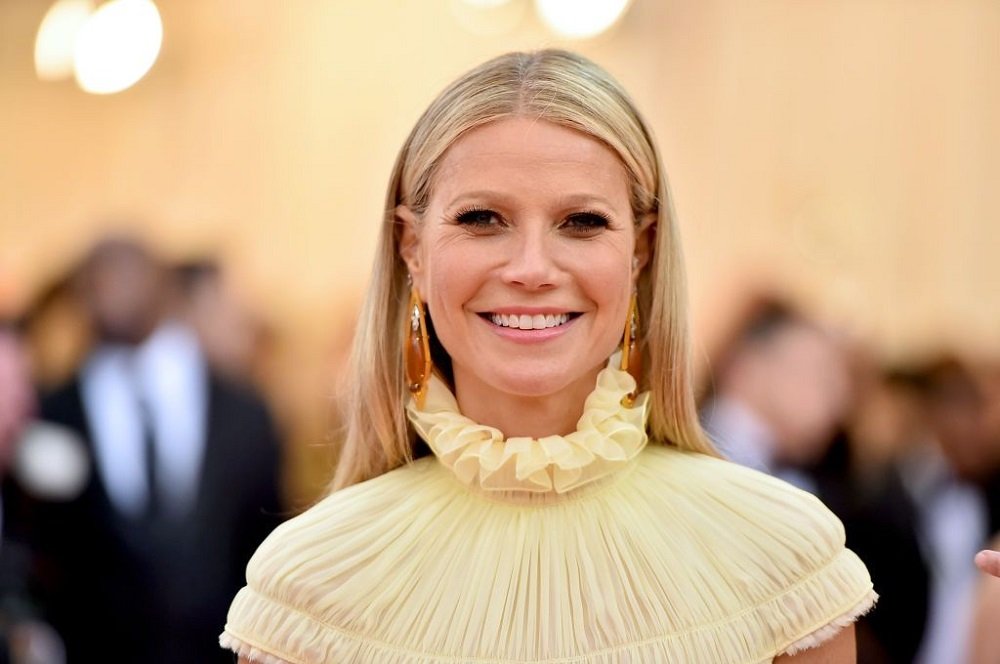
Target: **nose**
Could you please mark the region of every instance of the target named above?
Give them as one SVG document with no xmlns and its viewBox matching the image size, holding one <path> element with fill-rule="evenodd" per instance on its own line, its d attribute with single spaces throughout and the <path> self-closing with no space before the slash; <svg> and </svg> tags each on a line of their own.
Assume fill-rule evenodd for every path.
<svg viewBox="0 0 1000 664">
<path fill-rule="evenodd" d="M 553 255 L 553 249 L 544 231 L 532 229 L 532 231 L 517 233 L 517 240 L 511 244 L 509 257 L 501 270 L 501 279 L 508 284 L 531 290 L 542 290 L 555 287 L 558 279 L 559 269 Z"/>
</svg>

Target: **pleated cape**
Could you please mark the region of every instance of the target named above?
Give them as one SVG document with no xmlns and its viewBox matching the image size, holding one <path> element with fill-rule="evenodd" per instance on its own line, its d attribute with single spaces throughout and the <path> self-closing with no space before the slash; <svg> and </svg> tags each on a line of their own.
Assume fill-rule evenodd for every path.
<svg viewBox="0 0 1000 664">
<path fill-rule="evenodd" d="M 465 418 L 447 387 L 435 377 L 421 409 L 411 402 L 407 414 L 435 455 L 341 491 L 276 530 L 259 549 L 248 566 L 247 584 L 233 601 L 221 645 L 263 664 L 372 663 L 384 664 L 634 662 L 755 663 L 821 643 L 870 607 L 876 598 L 866 567 L 846 546 L 842 524 L 817 499 L 781 481 L 712 457 L 647 443 L 648 394 L 627 408 L 622 399 L 636 384 L 612 356 L 587 399 L 576 430 L 565 436 L 505 439 L 500 431 Z"/>
<path fill-rule="evenodd" d="M 381 664 L 682 662 L 757 663 L 822 642 L 871 607 L 876 598 L 866 567 L 846 546 L 842 524 L 816 498 L 772 477 L 711 457 L 656 445 L 645 447 L 618 471 L 567 493 L 497 492 L 471 488 L 433 456 L 335 493 L 278 529 L 264 542 L 249 564 L 246 584 L 232 604 L 221 643 L 257 663 L 377 662 Z"/>
</svg>

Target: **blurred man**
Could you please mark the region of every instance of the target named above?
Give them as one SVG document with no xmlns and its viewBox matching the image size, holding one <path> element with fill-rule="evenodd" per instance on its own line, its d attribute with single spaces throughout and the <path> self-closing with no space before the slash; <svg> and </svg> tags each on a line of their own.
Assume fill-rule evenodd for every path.
<svg viewBox="0 0 1000 664">
<path fill-rule="evenodd" d="M 232 595 L 242 585 L 243 571 L 251 552 L 275 524 L 279 513 L 278 490 L 279 450 L 272 422 L 264 405 L 252 392 L 220 380 L 208 369 L 194 334 L 171 317 L 171 282 L 168 271 L 141 245 L 128 239 L 108 239 L 95 246 L 78 273 L 80 294 L 90 317 L 96 343 L 75 377 L 41 402 L 41 417 L 77 431 L 84 441 L 92 471 L 83 490 L 73 498 L 42 496 L 23 486 L 19 520 L 38 556 L 38 577 L 49 618 L 65 639 L 70 664 L 97 662 L 228 662 L 215 643 Z"/>
<path fill-rule="evenodd" d="M 870 663 L 895 662 L 910 664 L 918 646 L 926 616 L 927 594 L 926 571 L 912 524 L 914 511 L 897 477 L 878 483 L 867 482 L 863 491 L 850 472 L 848 443 L 841 431 L 852 404 L 852 379 L 846 346 L 829 331 L 782 304 L 766 300 L 753 309 L 715 369 L 714 390 L 701 410 L 705 428 L 723 457 L 783 479 L 818 496 L 844 521 L 848 546 L 866 562 L 881 598 L 877 608 L 857 625 L 859 660 Z"/>
<path fill-rule="evenodd" d="M 703 410 L 706 429 L 722 454 L 731 460 L 779 477 L 813 493 L 818 492 L 815 480 L 804 469 L 818 462 L 825 454 L 850 405 L 850 377 L 844 351 L 828 332 L 778 304 L 766 303 L 752 317 L 716 371 L 716 389 L 710 402 Z"/>
<path fill-rule="evenodd" d="M 941 661 L 966 661 L 967 649 L 978 577 L 970 561 L 1000 527 L 1000 444 L 989 427 L 990 401 L 981 381 L 965 364 L 951 356 L 941 356 L 921 368 L 924 411 L 927 415 L 933 437 L 932 443 L 911 456 L 904 466 L 908 490 L 919 507 L 921 540 L 931 566 L 931 607 L 926 634 L 917 660 L 918 664 L 935 664 Z"/>
</svg>

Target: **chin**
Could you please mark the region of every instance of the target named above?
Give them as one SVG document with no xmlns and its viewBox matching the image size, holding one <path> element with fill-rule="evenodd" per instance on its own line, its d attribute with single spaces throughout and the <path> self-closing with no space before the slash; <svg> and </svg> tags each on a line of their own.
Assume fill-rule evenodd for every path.
<svg viewBox="0 0 1000 664">
<path fill-rule="evenodd" d="M 498 377 L 491 381 L 493 387 L 499 391 L 516 396 L 530 398 L 539 398 L 557 394 L 571 382 L 562 376 L 540 375 L 519 375 L 506 377 Z"/>
<path fill-rule="evenodd" d="M 502 369 L 489 371 L 478 374 L 480 379 L 497 391 L 521 397 L 545 397 L 560 393 L 583 379 L 590 381 L 592 377 L 604 364 L 589 367 L 571 366 L 569 362 L 563 361 L 546 362 L 537 360 L 514 363 L 508 363 Z"/>
</svg>

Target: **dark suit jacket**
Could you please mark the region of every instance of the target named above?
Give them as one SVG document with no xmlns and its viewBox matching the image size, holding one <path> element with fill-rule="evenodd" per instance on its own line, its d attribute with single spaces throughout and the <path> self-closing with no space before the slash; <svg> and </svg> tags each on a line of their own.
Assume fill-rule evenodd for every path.
<svg viewBox="0 0 1000 664">
<path fill-rule="evenodd" d="M 905 489 L 898 471 L 892 468 L 863 479 L 851 474 L 848 455 L 850 445 L 845 434 L 838 434 L 821 463 L 808 470 L 817 484 L 817 495 L 842 521 L 845 528 L 847 544 L 866 564 L 880 598 L 875 608 L 858 622 L 856 634 L 859 661 L 868 664 L 911 664 L 922 641 L 929 605 L 930 581 L 928 568 L 921 551 L 917 534 L 918 514 Z"/>
<path fill-rule="evenodd" d="M 12 505 L 7 526 L 29 544 L 35 555 L 36 590 L 49 620 L 67 642 L 68 664 L 99 662 L 233 662 L 216 644 L 231 598 L 243 584 L 245 565 L 256 547 L 280 519 L 279 490 L 279 446 L 271 418 L 261 400 L 250 390 L 209 377 L 208 429 L 197 499 L 192 513 L 180 522 L 153 525 L 126 518 L 114 508 L 95 470 L 81 496 L 68 502 L 48 502 L 33 498 L 13 484 L 7 490 Z M 81 398 L 78 378 L 42 400 L 41 419 L 67 426 L 82 435 L 95 468 L 90 429 Z"/>
</svg>

